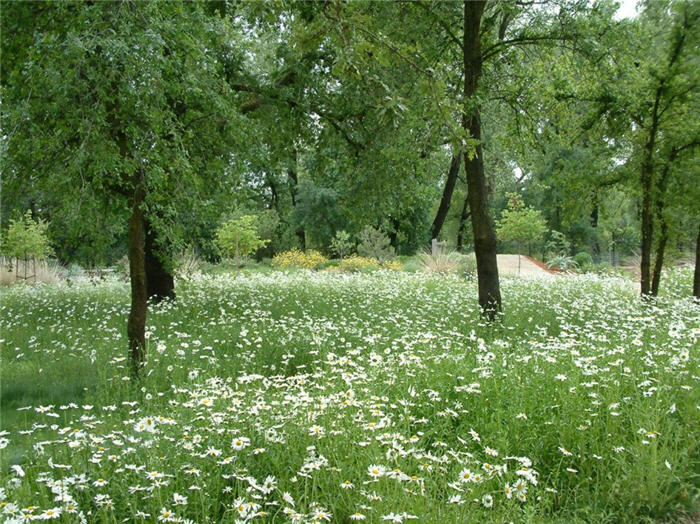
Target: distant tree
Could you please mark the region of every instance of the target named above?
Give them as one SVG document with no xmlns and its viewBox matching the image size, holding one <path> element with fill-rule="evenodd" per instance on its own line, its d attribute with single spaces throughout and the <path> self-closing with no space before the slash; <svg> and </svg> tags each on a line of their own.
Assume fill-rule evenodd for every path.
<svg viewBox="0 0 700 524">
<path fill-rule="evenodd" d="M 4 255 L 11 259 L 17 259 L 17 272 L 19 269 L 19 259 L 25 260 L 25 267 L 28 260 L 43 260 L 54 254 L 48 238 L 47 231 L 49 223 L 41 219 L 33 220 L 31 211 L 27 210 L 23 217 L 15 220 L 11 220 L 2 246 L 2 251 Z"/>
<path fill-rule="evenodd" d="M 541 240 L 547 229 L 546 223 L 540 211 L 524 205 L 521 197 L 515 193 L 510 196 L 508 207 L 502 213 L 501 218 L 497 223 L 496 229 L 499 240 L 511 240 L 516 242 L 518 249 L 518 274 L 520 274 L 520 257 L 523 244 L 536 241 Z"/>
<path fill-rule="evenodd" d="M 268 239 L 264 240 L 260 238 L 258 230 L 258 224 L 254 215 L 245 215 L 238 218 L 232 219 L 222 224 L 216 233 L 216 243 L 227 259 L 233 252 L 235 265 L 240 268 L 241 262 L 241 257 L 246 257 L 253 253 L 258 249 L 267 245 L 271 241 Z"/>
<path fill-rule="evenodd" d="M 345 254 L 355 246 L 354 242 L 353 242 L 349 233 L 345 231 L 338 231 L 335 235 L 331 242 L 331 247 L 334 252 L 337 253 L 341 261 L 343 260 Z"/>
<path fill-rule="evenodd" d="M 382 262 L 386 261 L 394 256 L 394 249 L 391 245 L 390 238 L 382 231 L 371 226 L 366 226 L 357 236 L 358 241 L 357 252 L 360 256 L 374 258 Z"/>
</svg>

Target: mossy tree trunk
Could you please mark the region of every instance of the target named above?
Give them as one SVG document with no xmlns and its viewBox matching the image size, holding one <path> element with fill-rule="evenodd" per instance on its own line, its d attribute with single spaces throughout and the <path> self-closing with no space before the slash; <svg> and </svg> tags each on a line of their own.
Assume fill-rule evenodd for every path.
<svg viewBox="0 0 700 524">
<path fill-rule="evenodd" d="M 128 319 L 127 328 L 131 372 L 133 377 L 138 377 L 146 359 L 145 327 L 147 312 L 147 302 L 148 298 L 147 285 L 145 251 L 145 223 L 143 207 L 145 199 L 142 176 L 138 175 L 130 205 L 131 209 L 128 231 L 131 298 L 131 307 Z"/>
</svg>

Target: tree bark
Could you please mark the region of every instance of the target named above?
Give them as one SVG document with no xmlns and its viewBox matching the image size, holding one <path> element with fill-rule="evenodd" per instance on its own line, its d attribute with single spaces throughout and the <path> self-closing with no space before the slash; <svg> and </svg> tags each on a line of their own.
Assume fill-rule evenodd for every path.
<svg viewBox="0 0 700 524">
<path fill-rule="evenodd" d="M 149 221 L 145 218 L 144 222 L 145 232 L 145 244 L 144 248 L 147 291 L 148 298 L 158 302 L 164 299 L 175 299 L 174 278 L 172 274 L 166 267 L 162 260 L 162 254 L 158 252 L 156 233 Z"/>
<path fill-rule="evenodd" d="M 479 141 L 474 156 L 465 155 L 465 171 L 467 176 L 468 196 L 473 232 L 477 268 L 479 301 L 483 314 L 492 321 L 501 309 L 501 298 L 497 262 L 497 249 L 495 233 L 488 211 L 487 189 L 484 171 L 483 154 L 481 143 L 481 125 L 479 108 L 473 100 L 478 88 L 482 72 L 482 54 L 480 34 L 480 25 L 486 2 L 464 0 L 463 63 L 464 83 L 463 100 L 467 107 L 462 118 L 463 129 L 474 139 Z"/>
<path fill-rule="evenodd" d="M 291 196 L 292 206 L 295 207 L 297 202 L 296 200 L 298 189 L 298 176 L 294 167 L 290 167 L 288 170 L 288 176 L 291 182 L 292 182 L 290 190 L 291 192 Z M 299 240 L 300 245 L 302 250 L 306 250 L 306 242 L 305 233 L 303 228 L 298 228 L 295 232 Z M 296 151 L 294 157 L 296 158 Z"/>
<path fill-rule="evenodd" d="M 652 195 L 654 172 L 654 154 L 660 119 L 663 112 L 660 108 L 660 103 L 665 91 L 665 85 L 670 76 L 662 76 L 656 89 L 652 108 L 650 130 L 645 144 L 641 167 L 642 204 L 641 215 L 641 231 L 642 235 L 641 250 L 641 296 L 649 296 L 651 292 L 651 281 L 650 277 L 653 234 Z M 682 30 L 676 33 L 676 39 L 673 44 L 668 62 L 668 72 L 680 56 L 690 24 L 687 8 L 683 13 Z"/>
<path fill-rule="evenodd" d="M 467 221 L 470 215 L 469 206 L 468 196 L 465 198 L 460 216 L 460 220 L 458 229 L 457 240 L 457 244 L 456 248 L 458 252 L 463 252 L 463 239 Z"/>
<path fill-rule="evenodd" d="M 693 295 L 696 299 L 700 300 L 700 228 L 699 226 L 696 242 L 696 248 L 695 267 L 694 272 L 693 291 Z"/>
<path fill-rule="evenodd" d="M 645 146 L 646 152 L 641 167 L 641 183 L 642 195 L 641 218 L 641 263 L 640 267 L 641 275 L 641 279 L 640 283 L 642 296 L 649 296 L 651 279 L 650 277 L 651 263 L 651 254 L 653 238 L 652 196 L 653 174 L 653 151 L 656 134 L 656 126 L 652 123 L 652 128 L 650 132 L 650 136 Z"/>
<path fill-rule="evenodd" d="M 658 293 L 662 268 L 663 264 L 665 249 L 668 237 L 668 227 L 664 219 L 661 220 L 660 235 L 655 256 L 655 261 L 653 271 L 650 294 L 655 297 L 658 296 Z"/>
<path fill-rule="evenodd" d="M 449 210 L 450 205 L 454 189 L 459 172 L 461 161 L 462 152 L 460 151 L 455 155 L 452 156 L 450 167 L 443 192 L 439 207 L 432 225 L 431 234 L 431 238 L 438 238 Z"/>
<path fill-rule="evenodd" d="M 131 297 L 131 307 L 127 325 L 127 330 L 131 371 L 134 378 L 138 377 L 141 369 L 145 363 L 145 327 L 147 311 L 147 285 L 145 263 L 144 232 L 144 213 L 142 208 L 145 197 L 142 181 L 138 179 L 131 202 L 131 212 L 128 230 L 130 275 Z"/>
<path fill-rule="evenodd" d="M 657 220 L 660 226 L 660 237 L 657 245 L 650 292 L 652 296 L 658 296 L 659 287 L 664 258 L 665 249 L 668 238 L 668 226 L 664 214 L 666 184 L 668 177 L 669 171 L 678 154 L 678 150 L 672 149 L 667 162 L 659 179 L 657 187 L 656 208 L 656 212 Z"/>
</svg>

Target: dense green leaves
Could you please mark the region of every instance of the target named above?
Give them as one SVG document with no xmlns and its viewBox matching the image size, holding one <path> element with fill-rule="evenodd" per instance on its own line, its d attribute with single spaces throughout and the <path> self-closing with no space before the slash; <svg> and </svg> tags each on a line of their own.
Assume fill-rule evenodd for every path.
<svg viewBox="0 0 700 524">
<path fill-rule="evenodd" d="M 53 254 L 53 250 L 51 246 L 47 235 L 48 223 L 42 219 L 34 220 L 29 209 L 22 218 L 10 221 L 8 229 L 2 243 L 2 254 L 10 258 L 43 260 Z"/>
</svg>

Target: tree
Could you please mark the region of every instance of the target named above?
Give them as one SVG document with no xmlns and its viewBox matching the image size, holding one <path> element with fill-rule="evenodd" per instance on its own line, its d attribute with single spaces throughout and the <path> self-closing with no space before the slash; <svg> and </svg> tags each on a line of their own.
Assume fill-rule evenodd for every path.
<svg viewBox="0 0 700 524">
<path fill-rule="evenodd" d="M 498 238 L 502 240 L 512 240 L 517 243 L 518 251 L 518 274 L 520 274 L 520 257 L 523 243 L 535 242 L 541 240 L 547 229 L 546 223 L 540 211 L 524 205 L 520 195 L 512 194 L 509 200 L 508 208 L 503 211 L 496 227 Z"/>
<path fill-rule="evenodd" d="M 35 221 L 32 217 L 31 211 L 27 210 L 23 217 L 15 220 L 11 220 L 2 245 L 2 251 L 9 259 L 16 258 L 16 276 L 18 276 L 19 270 L 19 260 L 23 258 L 25 265 L 25 279 L 26 277 L 27 262 L 31 259 L 34 263 L 37 260 L 44 260 L 54 253 L 47 235 L 48 223 L 40 218 Z"/>
<path fill-rule="evenodd" d="M 235 67 L 237 55 L 231 51 L 236 26 L 203 4 L 110 2 L 90 3 L 12 3 L 3 6 L 3 57 L 8 67 L 3 73 L 3 116 L 7 131 L 7 171 L 9 178 L 20 178 L 22 172 L 36 173 L 34 183 L 52 195 L 62 190 L 65 200 L 82 196 L 72 188 L 84 186 L 101 198 L 119 203 L 126 210 L 131 289 L 131 305 L 127 329 L 132 375 L 137 376 L 145 361 L 145 328 L 148 294 L 145 247 L 149 231 L 161 239 L 155 246 L 171 245 L 182 237 L 178 218 L 181 211 L 197 206 L 204 191 L 217 191 L 237 136 L 246 124 L 237 114 L 237 96 L 224 79 L 223 70 Z M 5 30 L 20 20 L 32 22 Z M 6 35 L 22 35 L 17 42 Z M 33 28 L 33 34 L 26 35 L 26 27 Z"/>
<path fill-rule="evenodd" d="M 634 190 L 638 200 L 641 238 L 640 291 L 643 297 L 654 296 L 658 291 L 666 245 L 673 232 L 668 221 L 672 208 L 683 209 L 691 215 L 697 215 L 698 185 L 692 182 L 683 184 L 688 178 L 685 166 L 693 169 L 700 140 L 700 126 L 696 117 L 698 108 L 695 94 L 700 78 L 695 62 L 698 39 L 697 23 L 700 16 L 700 4 L 686 0 L 665 0 L 645 3 L 641 15 L 624 27 L 625 35 L 614 49 L 616 61 L 602 61 L 601 78 L 607 79 L 599 83 L 597 98 L 600 107 L 596 116 L 605 123 L 611 135 L 616 135 L 626 146 L 623 180 Z"/>
<path fill-rule="evenodd" d="M 240 257 L 246 257 L 268 244 L 270 240 L 262 240 L 259 235 L 256 217 L 252 215 L 243 215 L 243 216 L 224 222 L 216 232 L 216 240 L 218 246 L 228 259 L 233 252 L 236 266 L 240 268 Z"/>
<path fill-rule="evenodd" d="M 345 231 L 337 231 L 334 237 L 331 242 L 331 247 L 333 251 L 339 255 L 341 262 L 343 259 L 345 254 L 354 247 L 354 243 L 351 239 L 351 237 L 349 233 Z"/>
<path fill-rule="evenodd" d="M 642 193 L 641 212 L 641 295 L 653 295 L 651 273 L 652 246 L 654 227 L 654 186 L 664 182 L 658 179 L 655 164 L 658 146 L 657 142 L 664 131 L 665 117 L 673 117 L 673 106 L 681 102 L 696 85 L 695 78 L 690 78 L 690 87 L 684 77 L 683 58 L 694 56 L 687 54 L 686 49 L 694 47 L 690 41 L 694 34 L 699 12 L 694 2 L 679 2 L 671 21 L 673 25 L 670 32 L 667 58 L 660 62 L 660 71 L 657 65 L 652 66 L 647 86 L 651 96 L 651 109 L 640 113 L 639 124 L 644 134 L 642 159 L 640 165 L 640 181 Z M 658 6 L 650 6 L 647 10 L 652 17 L 651 23 L 659 23 L 653 17 Z"/>
<path fill-rule="evenodd" d="M 358 243 L 357 246 L 357 253 L 361 256 L 371 258 L 376 258 L 380 262 L 384 262 L 394 256 L 394 250 L 391 245 L 389 237 L 382 231 L 371 226 L 366 226 L 357 236 Z"/>
<path fill-rule="evenodd" d="M 457 154 L 452 156 L 450 164 L 450 168 L 447 175 L 443 192 L 438 209 L 433 222 L 431 230 L 431 239 L 437 239 L 447 216 L 456 182 L 458 177 L 462 160 L 462 153 L 460 150 Z"/>
</svg>

